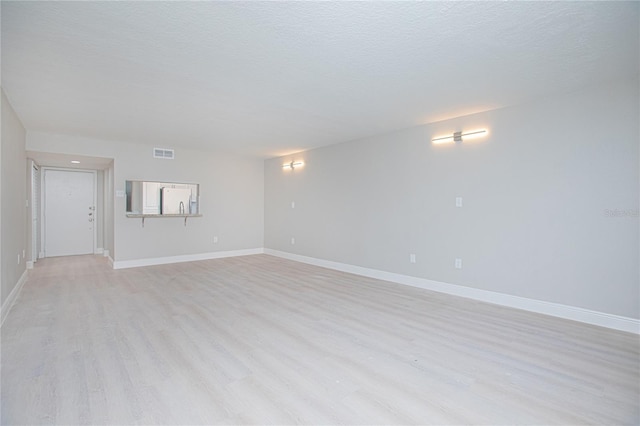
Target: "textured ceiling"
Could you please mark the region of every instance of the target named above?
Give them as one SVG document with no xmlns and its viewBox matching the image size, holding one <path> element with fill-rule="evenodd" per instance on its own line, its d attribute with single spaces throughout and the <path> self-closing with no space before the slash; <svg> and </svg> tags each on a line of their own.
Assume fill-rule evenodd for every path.
<svg viewBox="0 0 640 426">
<path fill-rule="evenodd" d="M 26 129 L 152 144 L 159 146 L 222 150 L 266 158 L 527 101 L 638 73 L 640 3 L 634 2 L 102 2 L 2 2 L 2 85 Z"/>
</svg>

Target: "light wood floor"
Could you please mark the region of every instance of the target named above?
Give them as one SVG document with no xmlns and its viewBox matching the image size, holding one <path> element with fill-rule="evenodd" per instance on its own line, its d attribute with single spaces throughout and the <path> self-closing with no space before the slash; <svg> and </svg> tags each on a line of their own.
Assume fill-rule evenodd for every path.
<svg viewBox="0 0 640 426">
<path fill-rule="evenodd" d="M 639 424 L 639 341 L 638 336 L 342 273 L 264 255 L 113 271 L 102 257 L 86 256 L 39 260 L 2 329 L 1 424 L 217 424 Z"/>
</svg>

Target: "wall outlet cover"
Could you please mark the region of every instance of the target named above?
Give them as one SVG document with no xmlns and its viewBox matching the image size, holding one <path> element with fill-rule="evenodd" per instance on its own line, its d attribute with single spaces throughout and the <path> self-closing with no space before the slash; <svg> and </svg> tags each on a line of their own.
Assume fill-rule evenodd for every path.
<svg viewBox="0 0 640 426">
<path fill-rule="evenodd" d="M 460 258 L 456 258 L 455 261 L 455 268 L 458 269 L 462 269 L 462 259 Z"/>
</svg>

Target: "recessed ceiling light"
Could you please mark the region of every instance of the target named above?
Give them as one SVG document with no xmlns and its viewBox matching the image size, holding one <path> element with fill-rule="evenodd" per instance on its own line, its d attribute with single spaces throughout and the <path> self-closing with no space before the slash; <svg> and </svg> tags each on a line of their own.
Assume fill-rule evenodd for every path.
<svg viewBox="0 0 640 426">
<path fill-rule="evenodd" d="M 71 163 L 74 164 L 80 164 L 80 161 L 76 160 L 72 160 Z"/>
</svg>

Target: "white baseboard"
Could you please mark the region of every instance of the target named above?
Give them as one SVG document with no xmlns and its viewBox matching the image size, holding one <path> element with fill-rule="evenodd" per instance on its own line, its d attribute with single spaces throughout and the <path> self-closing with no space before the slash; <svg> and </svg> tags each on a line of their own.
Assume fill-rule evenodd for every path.
<svg viewBox="0 0 640 426">
<path fill-rule="evenodd" d="M 205 260 L 221 258 L 241 256 L 260 254 L 264 253 L 263 248 L 257 248 L 253 249 L 250 249 L 204 253 L 188 255 L 141 259 L 132 260 L 116 261 L 111 260 L 113 269 L 120 269 L 136 267 L 157 265 L 166 264 L 186 262 Z"/>
<path fill-rule="evenodd" d="M 537 300 L 442 282 L 415 277 L 346 264 L 269 249 L 264 249 L 264 253 L 270 255 L 349 273 L 392 282 L 458 296 L 495 304 L 595 325 L 636 334 L 640 334 L 640 320 L 561 304 Z"/>
<path fill-rule="evenodd" d="M 27 279 L 28 272 L 29 271 L 25 270 L 3 304 L 0 309 L 0 327 L 1 327 L 9 313 L 9 312 L 18 298 L 23 287 Z"/>
<path fill-rule="evenodd" d="M 102 254 L 104 253 L 104 249 L 102 248 L 97 248 L 94 250 L 94 254 Z"/>
<path fill-rule="evenodd" d="M 33 269 L 34 265 L 35 262 L 33 261 L 26 261 L 26 268 L 29 269 Z"/>
<path fill-rule="evenodd" d="M 114 261 L 112 257 L 111 256 L 107 256 L 108 260 L 110 266 L 115 269 L 114 266 Z"/>
<path fill-rule="evenodd" d="M 104 257 L 109 257 L 109 250 L 107 249 L 103 249 L 103 252 L 102 253 Z"/>
</svg>

